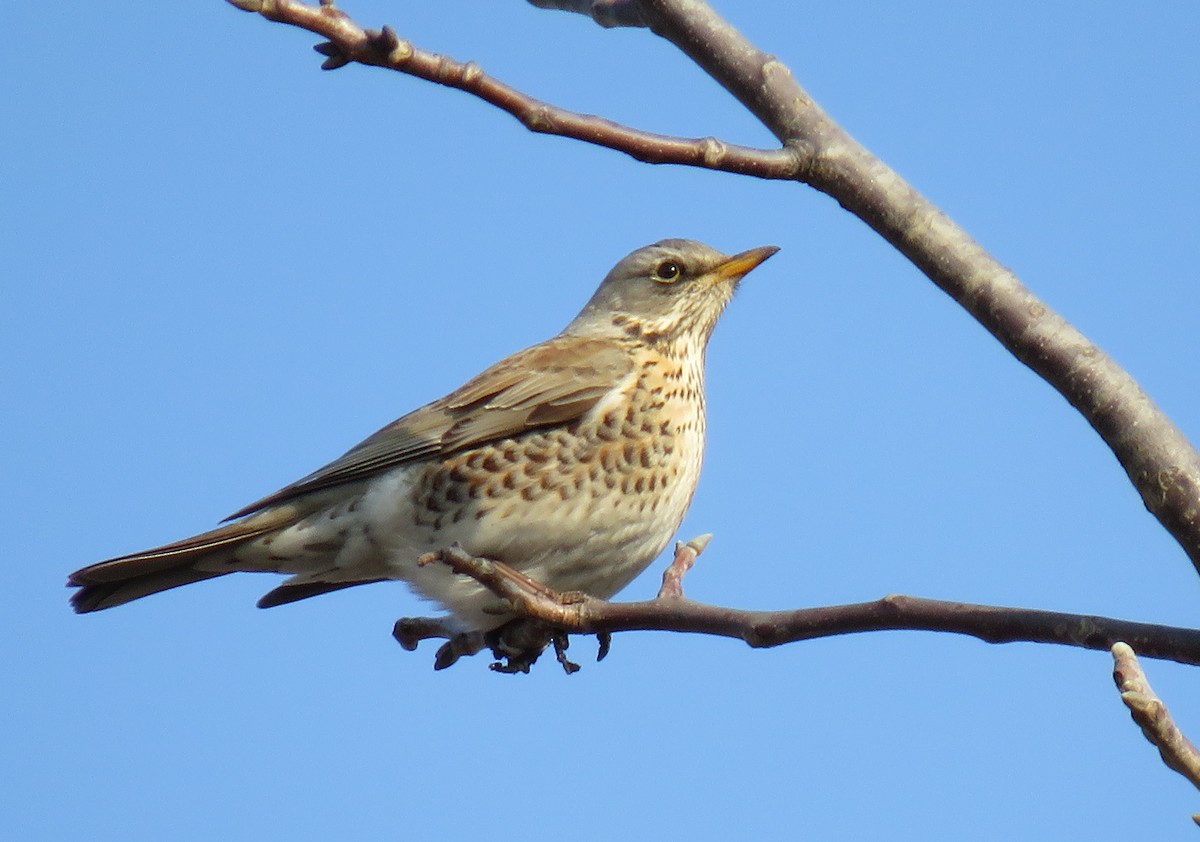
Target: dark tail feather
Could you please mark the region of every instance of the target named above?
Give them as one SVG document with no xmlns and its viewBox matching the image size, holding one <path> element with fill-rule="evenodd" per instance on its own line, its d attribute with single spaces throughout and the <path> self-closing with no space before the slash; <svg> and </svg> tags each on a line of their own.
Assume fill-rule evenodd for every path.
<svg viewBox="0 0 1200 842">
<path fill-rule="evenodd" d="M 213 571 L 212 564 L 220 559 L 232 559 L 232 552 L 240 545 L 292 523 L 297 519 L 297 512 L 291 507 L 281 506 L 178 542 L 93 564 L 71 573 L 67 585 L 80 588 L 70 599 L 76 613 L 86 613 L 117 606 L 142 597 L 184 585 L 234 572 L 237 568 Z"/>
<path fill-rule="evenodd" d="M 257 608 L 269 608 L 360 585 L 386 581 L 386 579 L 375 578 L 354 581 L 332 582 L 304 582 L 296 584 L 284 584 L 275 588 L 263 596 L 257 603 Z"/>
<path fill-rule="evenodd" d="M 228 574 L 198 571 L 182 567 L 158 572 L 136 575 L 122 581 L 102 583 L 85 583 L 73 577 L 69 584 L 81 588 L 71 596 L 71 604 L 76 613 L 87 613 L 117 606 L 145 596 L 195 582 Z"/>
</svg>

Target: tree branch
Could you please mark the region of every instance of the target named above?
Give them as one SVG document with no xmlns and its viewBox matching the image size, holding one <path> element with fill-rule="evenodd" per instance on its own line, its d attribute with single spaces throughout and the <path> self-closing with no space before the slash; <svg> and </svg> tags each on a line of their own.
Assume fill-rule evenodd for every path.
<svg viewBox="0 0 1200 842">
<path fill-rule="evenodd" d="M 973 316 L 1013 354 L 1061 393 L 1088 421 L 1116 455 L 1149 510 L 1179 542 L 1200 572 L 1200 456 L 1183 434 L 1114 360 L 1045 304 L 948 217 L 842 129 L 814 101 L 779 60 L 758 50 L 702 0 L 642 0 L 642 12 L 653 32 L 673 42 L 761 120 L 785 145 L 801 155 L 800 179 L 831 196 L 874 229 Z"/>
<path fill-rule="evenodd" d="M 708 634 L 739 639 L 758 649 L 835 635 L 888 630 L 918 630 L 955 633 L 974 637 L 989 643 L 1035 642 L 1108 650 L 1120 640 L 1133 645 L 1143 656 L 1200 665 L 1200 630 L 1134 622 L 1100 616 L 955 602 L 892 594 L 871 602 L 790 610 L 751 611 L 704 604 L 671 594 L 664 583 L 665 595 L 641 602 L 611 602 L 576 593 L 559 594 L 501 563 L 471 556 L 457 546 L 425 556 L 426 563 L 444 562 L 457 573 L 471 577 L 508 602 L 514 615 L 563 632 L 588 634 L 650 630 Z M 422 618 L 398 620 L 394 635 L 411 651 L 421 639 L 455 637 L 444 627 L 426 626 L 437 621 Z M 676 559 L 669 571 L 692 561 L 705 540 L 676 545 Z M 453 655 L 473 654 L 492 642 Z M 448 664 L 439 651 L 439 668 Z"/>
<path fill-rule="evenodd" d="M 1165 764 L 1189 780 L 1195 787 L 1200 788 L 1200 751 L 1178 728 L 1162 700 L 1156 695 L 1149 684 L 1133 649 L 1127 643 L 1117 642 L 1111 648 L 1114 661 L 1113 678 L 1121 694 L 1121 698 L 1148 741 L 1157 747 Z M 1192 817 L 1200 825 L 1200 813 Z"/>
<path fill-rule="evenodd" d="M 754 148 L 727 143 L 713 137 L 682 138 L 638 130 L 600 117 L 567 110 L 534 98 L 486 74 L 475 62 L 460 62 L 450 57 L 415 47 L 387 25 L 380 30 L 364 29 L 330 3 L 315 6 L 293 0 L 227 0 L 239 9 L 258 13 L 269 20 L 292 25 L 330 39 L 314 48 L 327 57 L 321 68 L 335 70 L 352 62 L 386 68 L 469 93 L 517 118 L 529 131 L 566 137 L 623 152 L 640 161 L 655 164 L 678 164 L 770 179 L 793 179 L 797 172 L 797 160 L 790 150 Z"/>
</svg>

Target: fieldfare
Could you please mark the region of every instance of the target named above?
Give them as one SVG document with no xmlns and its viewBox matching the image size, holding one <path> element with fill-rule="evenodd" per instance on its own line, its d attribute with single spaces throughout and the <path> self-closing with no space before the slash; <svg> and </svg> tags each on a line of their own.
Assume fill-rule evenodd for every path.
<svg viewBox="0 0 1200 842">
<path fill-rule="evenodd" d="M 458 544 L 472 555 L 501 561 L 550 588 L 608 598 L 630 583 L 663 549 L 682 521 L 698 481 L 705 440 L 704 358 L 707 340 L 742 277 L 778 250 L 768 245 L 729 257 L 699 242 L 671 238 L 632 252 L 612 269 L 582 311 L 558 336 L 507 357 L 451 393 L 394 421 L 325 467 L 234 513 L 224 525 L 195 537 L 84 567 L 70 575 L 75 610 L 82 613 L 108 608 L 170 588 L 239 571 L 284 573 L 291 576 L 258 602 L 265 608 L 360 584 L 398 579 L 451 612 L 454 625 L 465 632 L 494 630 L 512 618 L 503 602 L 479 583 L 440 564 L 417 564 L 422 555 Z"/>
</svg>

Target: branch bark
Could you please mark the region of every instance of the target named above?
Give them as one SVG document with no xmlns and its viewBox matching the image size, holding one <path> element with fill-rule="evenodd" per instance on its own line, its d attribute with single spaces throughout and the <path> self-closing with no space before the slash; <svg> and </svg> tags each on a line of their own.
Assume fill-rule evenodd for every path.
<svg viewBox="0 0 1200 842">
<path fill-rule="evenodd" d="M 472 556 L 455 546 L 426 556 L 426 563 L 443 562 L 459 574 L 470 576 L 507 601 L 516 617 L 568 633 L 601 634 L 624 631 L 647 630 L 708 634 L 739 639 L 758 649 L 836 635 L 887 630 L 919 630 L 954 633 L 975 637 L 987 643 L 1034 642 L 1107 650 L 1124 640 L 1144 656 L 1200 666 L 1200 630 L 1134 622 L 1099 616 L 938 600 L 893 594 L 870 602 L 789 610 L 757 611 L 728 608 L 693 601 L 682 596 L 682 568 L 689 566 L 707 542 L 704 537 L 676 546 L 676 559 L 668 570 L 675 582 L 654 599 L 636 602 L 611 602 L 577 593 L 559 594 L 501 563 Z M 460 654 L 473 654 L 485 646 L 481 638 L 456 642 L 451 629 L 424 618 L 399 620 L 394 633 L 407 649 L 415 649 L 418 640 L 450 637 L 455 656 L 446 663 L 441 652 L 437 668 L 450 665 Z"/>
<path fill-rule="evenodd" d="M 1111 648 L 1114 663 L 1113 678 L 1121 694 L 1121 698 L 1148 741 L 1158 748 L 1161 758 L 1166 765 L 1186 778 L 1200 790 L 1200 752 L 1176 725 L 1165 704 L 1152 689 L 1132 647 L 1124 642 L 1117 642 Z M 1200 813 L 1191 818 L 1200 825 Z"/>
<path fill-rule="evenodd" d="M 269 20 L 292 25 L 330 39 L 313 48 L 326 57 L 321 69 L 335 70 L 352 62 L 386 68 L 469 93 L 517 118 L 531 132 L 562 136 L 623 152 L 640 161 L 653 164 L 672 163 L 770 179 L 793 179 L 799 170 L 796 156 L 786 149 L 762 149 L 723 142 L 713 137 L 697 138 L 674 137 L 633 128 L 597 116 L 579 113 L 538 100 L 485 73 L 479 65 L 425 50 L 400 37 L 389 25 L 379 30 L 363 28 L 331 3 L 315 6 L 293 0 L 227 0 L 242 10 L 256 12 Z"/>
<path fill-rule="evenodd" d="M 802 159 L 800 180 L 829 195 L 873 228 L 993 334 L 1013 355 L 1053 386 L 1082 414 L 1113 451 L 1148 508 L 1180 544 L 1200 572 L 1200 455 L 1176 426 L 1117 363 L 1036 296 L 954 222 L 848 134 L 823 111 L 777 59 L 756 49 L 702 0 L 643 0 L 642 9 L 652 31 L 673 42 L 749 109 L 786 147 L 795 149 Z"/>
</svg>

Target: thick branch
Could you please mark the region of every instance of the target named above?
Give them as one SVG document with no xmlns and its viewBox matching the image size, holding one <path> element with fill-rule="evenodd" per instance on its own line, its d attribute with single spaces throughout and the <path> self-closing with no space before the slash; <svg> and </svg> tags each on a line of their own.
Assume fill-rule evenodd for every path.
<svg viewBox="0 0 1200 842">
<path fill-rule="evenodd" d="M 883 236 L 993 334 L 1007 349 L 1059 391 L 1082 414 L 1114 452 L 1148 508 L 1183 547 L 1200 571 L 1200 455 L 1170 420 L 1119 365 L 1037 297 L 955 223 L 849 135 L 822 110 L 777 59 L 758 50 L 702 0 L 642 0 L 643 15 L 654 32 L 670 40 L 752 111 L 782 142 L 802 156 L 802 180 L 831 196 Z"/>
<path fill-rule="evenodd" d="M 642 602 L 611 602 L 579 594 L 559 594 L 500 563 L 473 557 L 456 547 L 429 556 L 451 566 L 456 573 L 473 577 L 509 603 L 515 616 L 536 621 L 568 633 L 606 633 L 637 630 L 652 630 L 708 634 L 740 639 L 754 647 L 772 647 L 804 640 L 854 633 L 890 630 L 917 630 L 947 632 L 972 636 L 989 643 L 1031 642 L 1059 644 L 1106 651 L 1119 641 L 1126 641 L 1144 656 L 1200 665 L 1200 630 L 1141 623 L 1091 615 L 983 605 L 892 595 L 870 602 L 793 610 L 755 611 L 719 607 L 669 595 Z M 419 621 L 404 620 L 406 648 L 413 648 L 422 637 Z M 696 546 L 677 545 L 676 563 Z M 431 633 L 427 637 L 446 637 L 443 633 Z"/>
<path fill-rule="evenodd" d="M 1162 700 L 1154 693 L 1137 659 L 1134 649 L 1124 642 L 1118 642 L 1111 647 L 1114 663 L 1113 678 L 1132 717 L 1139 726 L 1147 740 L 1157 747 L 1165 764 L 1189 780 L 1195 787 L 1200 788 L 1200 751 L 1178 728 Z M 1192 817 L 1200 825 L 1200 814 Z"/>
<path fill-rule="evenodd" d="M 792 179 L 797 174 L 797 158 L 788 149 L 761 149 L 726 143 L 715 138 L 681 138 L 634 129 L 597 116 L 570 111 L 534 98 L 486 74 L 475 62 L 461 62 L 447 56 L 424 50 L 401 38 L 387 25 L 381 30 L 364 29 L 343 12 L 330 5 L 315 6 L 293 0 L 227 0 L 242 10 L 257 12 L 267 19 L 301 28 L 330 39 L 315 49 L 327 57 L 321 68 L 334 70 L 352 62 L 382 67 L 467 92 L 514 116 L 530 131 L 566 137 L 620 151 L 649 164 L 673 163 L 771 179 Z"/>
</svg>

